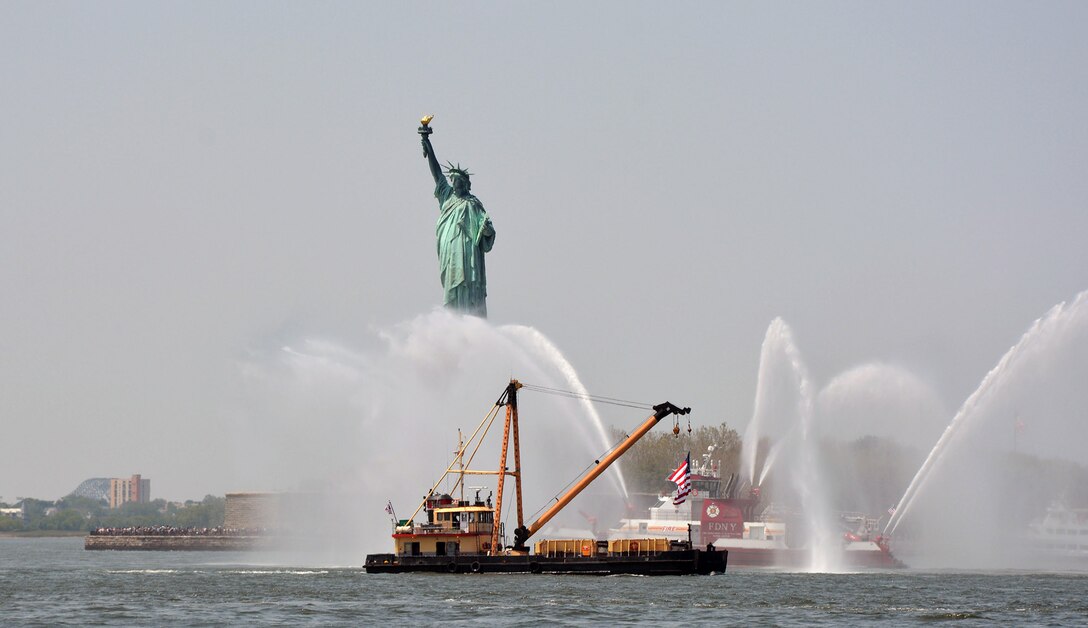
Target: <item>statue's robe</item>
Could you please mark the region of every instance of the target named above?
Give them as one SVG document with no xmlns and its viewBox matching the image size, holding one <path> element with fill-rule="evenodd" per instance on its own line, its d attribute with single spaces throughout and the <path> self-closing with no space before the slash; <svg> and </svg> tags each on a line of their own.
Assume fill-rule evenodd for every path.
<svg viewBox="0 0 1088 628">
<path fill-rule="evenodd" d="M 495 230 L 481 202 L 475 196 L 469 195 L 458 197 L 448 182 L 443 178 L 436 184 L 435 195 L 439 202 L 440 212 L 436 227 L 437 249 L 440 266 L 440 276 L 445 292 L 445 306 L 458 311 L 486 318 L 486 280 L 484 254 L 492 249 L 495 238 Z"/>
</svg>

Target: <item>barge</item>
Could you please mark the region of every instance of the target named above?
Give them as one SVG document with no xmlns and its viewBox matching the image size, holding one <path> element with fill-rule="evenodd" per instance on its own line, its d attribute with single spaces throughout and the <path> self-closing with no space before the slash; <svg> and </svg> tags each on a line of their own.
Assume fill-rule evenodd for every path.
<svg viewBox="0 0 1088 628">
<path fill-rule="evenodd" d="M 528 540 L 664 417 L 691 412 L 667 402 L 653 406 L 654 413 L 610 452 L 599 460 L 565 493 L 535 521 L 527 525 L 523 518 L 517 400 L 522 384 L 513 379 L 466 443 L 460 442 L 454 459 L 410 517 L 396 522 L 392 536 L 394 552 L 367 555 L 364 567 L 368 573 L 424 572 L 458 574 L 481 573 L 508 573 L 678 575 L 720 573 L 726 570 L 728 552 L 712 547 L 694 547 L 690 538 L 685 540 L 648 537 L 601 540 L 591 538 L 545 539 L 528 546 Z M 494 471 L 469 469 L 487 428 L 495 421 L 501 408 L 506 410 L 500 461 Z M 496 479 L 495 499 L 481 499 L 479 489 L 472 500 L 463 499 L 466 475 L 494 475 Z M 505 481 L 508 476 L 514 480 L 517 527 L 508 545 L 502 521 Z M 456 478 L 450 493 L 462 492 L 460 499 L 436 490 L 447 477 Z M 513 469 L 508 464 L 508 453 L 513 448 Z M 422 511 L 426 520 L 414 521 Z"/>
</svg>

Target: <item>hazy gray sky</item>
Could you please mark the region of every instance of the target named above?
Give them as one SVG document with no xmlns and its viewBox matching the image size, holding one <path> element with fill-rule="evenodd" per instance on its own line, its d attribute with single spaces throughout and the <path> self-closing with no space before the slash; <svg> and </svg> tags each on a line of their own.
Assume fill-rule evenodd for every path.
<svg viewBox="0 0 1088 628">
<path fill-rule="evenodd" d="M 785 318 L 818 382 L 873 359 L 904 366 L 934 387 L 954 410 L 1023 331 L 1050 307 L 1088 288 L 1088 124 L 1088 4 L 983 2 L 536 3 L 4 2 L 0 9 L 0 496 L 57 498 L 88 477 L 145 474 L 158 497 L 187 498 L 242 489 L 231 473 L 230 406 L 238 404 L 238 363 L 253 353 L 319 336 L 362 350 L 380 331 L 428 312 L 441 300 L 433 237 L 437 203 L 415 131 L 421 114 L 434 113 L 436 155 L 468 166 L 499 235 L 488 260 L 491 322 L 534 326 L 560 346 L 593 393 L 691 405 L 699 422 L 744 426 L 751 415 L 762 335 L 774 316 Z M 503 383 L 487 382 L 480 396 L 483 409 Z"/>
</svg>

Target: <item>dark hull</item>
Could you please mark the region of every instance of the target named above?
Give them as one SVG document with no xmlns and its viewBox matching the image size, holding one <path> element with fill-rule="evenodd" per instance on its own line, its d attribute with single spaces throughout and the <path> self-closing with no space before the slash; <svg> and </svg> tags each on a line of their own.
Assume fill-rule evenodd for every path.
<svg viewBox="0 0 1088 628">
<path fill-rule="evenodd" d="M 398 556 L 391 554 L 373 554 L 367 556 L 365 567 L 368 573 L 532 573 L 606 575 L 622 574 L 645 575 L 703 575 L 725 572 L 728 555 L 726 551 L 678 550 L 646 555 L 622 556 L 587 556 L 553 557 L 532 555 L 514 556 L 461 555 L 457 556 Z"/>
</svg>

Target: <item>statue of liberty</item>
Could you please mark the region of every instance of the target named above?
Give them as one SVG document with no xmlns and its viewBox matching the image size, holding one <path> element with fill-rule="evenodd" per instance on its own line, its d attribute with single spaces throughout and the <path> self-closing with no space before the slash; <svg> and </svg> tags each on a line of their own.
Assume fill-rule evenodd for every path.
<svg viewBox="0 0 1088 628">
<path fill-rule="evenodd" d="M 484 255 L 493 248 L 496 232 L 481 202 L 471 192 L 470 173 L 459 165 L 455 166 L 449 163 L 446 169 L 447 180 L 431 146 L 429 136 L 432 131 L 429 126 L 432 115 L 421 119 L 422 125 L 419 129 L 425 154 L 435 183 L 435 196 L 438 200 L 440 211 L 436 226 L 437 246 L 441 281 L 445 292 L 444 307 L 460 312 L 486 318 L 486 280 Z"/>
</svg>

